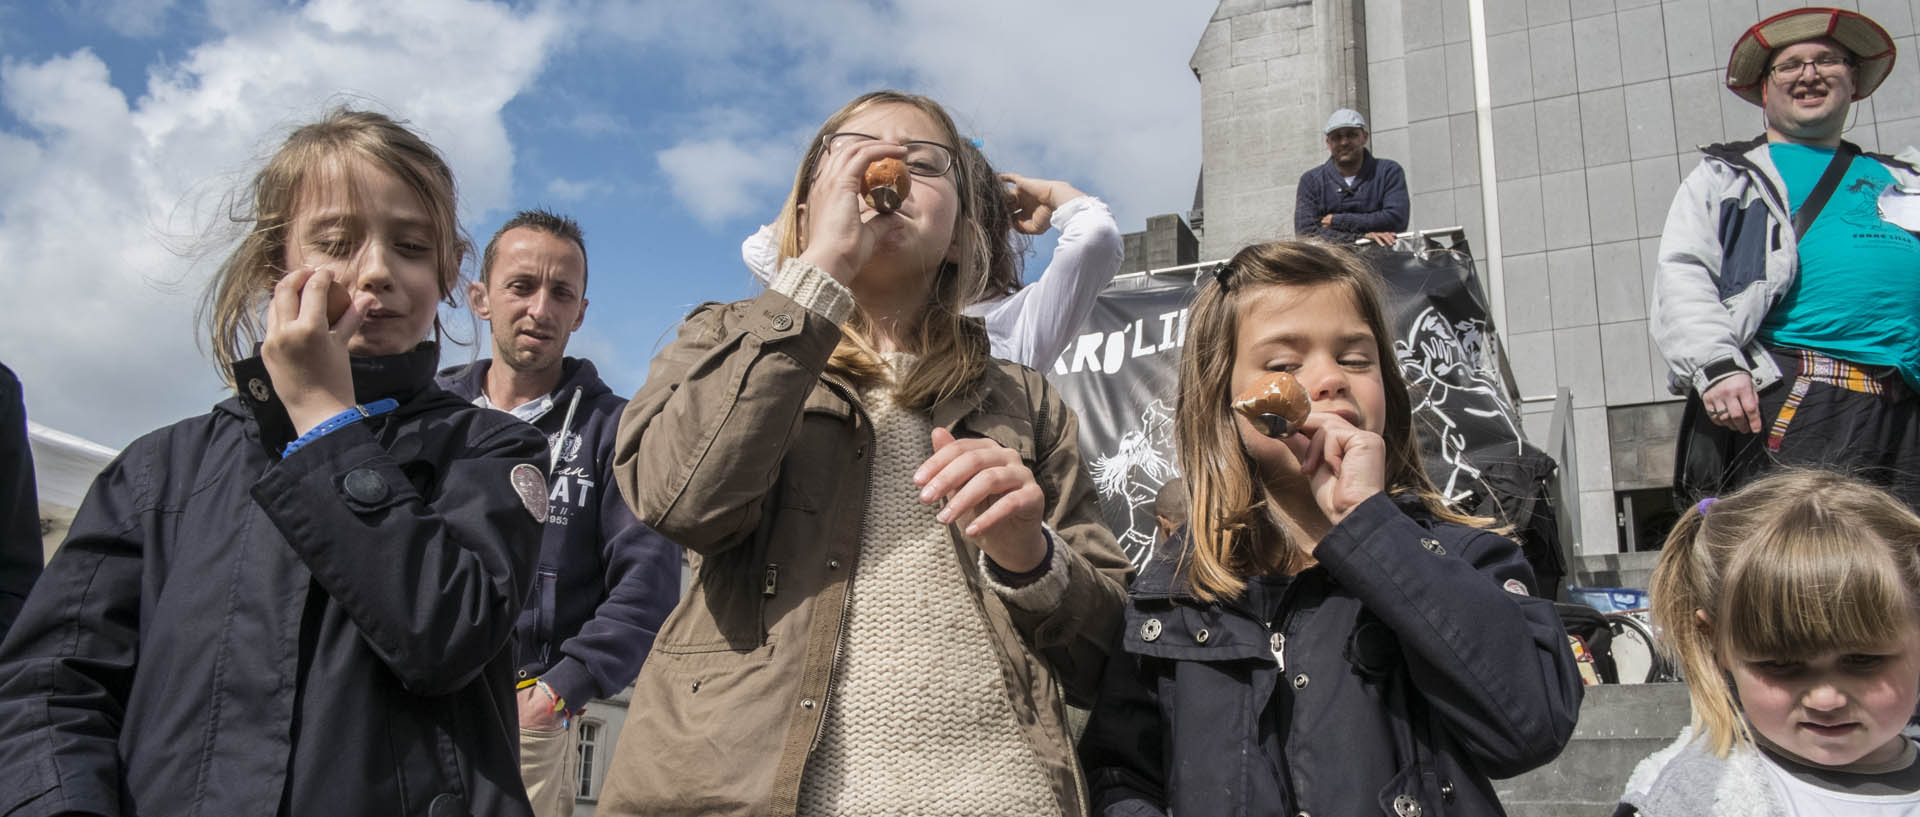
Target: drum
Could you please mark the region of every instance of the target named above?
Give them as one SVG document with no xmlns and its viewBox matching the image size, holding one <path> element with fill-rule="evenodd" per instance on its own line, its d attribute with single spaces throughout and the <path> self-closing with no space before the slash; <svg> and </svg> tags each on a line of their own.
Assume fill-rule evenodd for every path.
<svg viewBox="0 0 1920 817">
<path fill-rule="evenodd" d="M 1612 636 L 1610 650 L 1620 684 L 1631 684 L 1676 681 L 1677 676 L 1669 662 L 1657 651 L 1647 609 L 1638 609 L 1607 614 L 1606 619 Z"/>
</svg>

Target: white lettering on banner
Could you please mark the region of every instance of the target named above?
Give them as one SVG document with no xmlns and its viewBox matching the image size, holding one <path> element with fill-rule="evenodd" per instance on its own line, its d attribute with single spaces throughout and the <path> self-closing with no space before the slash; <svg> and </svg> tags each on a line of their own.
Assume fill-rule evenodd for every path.
<svg viewBox="0 0 1920 817">
<path fill-rule="evenodd" d="M 1065 375 L 1090 370 L 1104 374 L 1116 374 L 1127 360 L 1141 358 L 1179 347 L 1182 343 L 1188 316 L 1188 309 L 1159 314 L 1157 337 L 1148 335 L 1148 322 L 1146 318 L 1136 318 L 1129 324 L 1114 332 L 1081 334 L 1073 343 L 1069 352 L 1057 359 L 1053 368 L 1056 375 Z"/>
</svg>

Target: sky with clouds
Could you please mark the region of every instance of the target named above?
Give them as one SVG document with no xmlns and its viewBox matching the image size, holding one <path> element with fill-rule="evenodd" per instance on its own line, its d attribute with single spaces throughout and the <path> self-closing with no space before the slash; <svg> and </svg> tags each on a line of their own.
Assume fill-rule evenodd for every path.
<svg viewBox="0 0 1920 817">
<path fill-rule="evenodd" d="M 778 210 L 806 141 L 832 110 L 862 91 L 893 86 L 938 98 L 1001 169 L 1066 180 L 1110 203 L 1123 231 L 1142 230 L 1146 217 L 1190 208 L 1200 163 L 1199 86 L 1187 64 L 1215 4 L 1206 0 L 917 0 L 477 2 L 473 0 L 53 0 L 0 3 L 0 291 L 0 359 L 22 377 L 31 420 L 118 448 L 149 429 L 204 410 L 223 396 L 194 319 L 201 292 L 231 241 L 223 203 L 293 126 L 343 102 L 404 118 L 450 158 L 460 186 L 462 222 L 480 243 L 517 208 L 541 205 L 572 215 L 585 227 L 593 272 L 587 321 L 569 351 L 592 358 L 616 392 L 631 392 L 680 317 L 697 302 L 748 297 L 755 288 L 739 257 L 739 241 Z M 452 321 L 454 339 L 471 341 L 477 332 L 463 313 Z M 1041 240 L 1028 272 L 1038 274 L 1052 244 Z M 447 363 L 474 357 L 471 345 L 444 349 Z"/>
</svg>

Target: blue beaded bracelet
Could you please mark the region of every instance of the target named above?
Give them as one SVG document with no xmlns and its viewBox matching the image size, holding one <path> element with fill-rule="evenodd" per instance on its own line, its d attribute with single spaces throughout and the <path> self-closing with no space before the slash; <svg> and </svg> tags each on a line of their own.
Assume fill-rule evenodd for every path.
<svg viewBox="0 0 1920 817">
<path fill-rule="evenodd" d="M 354 406 L 335 415 L 312 428 L 284 448 L 282 458 L 286 458 L 302 447 L 333 431 L 364 419 L 370 419 L 395 410 L 398 406 L 397 399 L 385 398 L 369 404 Z"/>
</svg>

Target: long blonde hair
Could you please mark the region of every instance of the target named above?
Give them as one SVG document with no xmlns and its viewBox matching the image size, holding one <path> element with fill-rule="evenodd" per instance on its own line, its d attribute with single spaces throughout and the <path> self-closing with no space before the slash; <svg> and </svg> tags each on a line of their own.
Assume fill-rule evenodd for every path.
<svg viewBox="0 0 1920 817">
<path fill-rule="evenodd" d="M 218 268 L 203 297 L 196 319 L 203 324 L 220 377 L 232 387 L 231 365 L 248 356 L 264 334 L 263 309 L 276 282 L 285 274 L 286 240 L 304 184 L 346 157 L 358 157 L 395 176 L 419 197 L 433 226 L 441 297 L 452 305 L 461 267 L 471 245 L 457 221 L 454 175 L 438 151 L 402 124 L 382 114 L 341 107 L 314 122 L 295 129 L 228 207 L 230 221 L 248 226 L 239 244 Z M 435 331 L 442 329 L 436 316 Z"/>
<path fill-rule="evenodd" d="M 1695 735 L 1722 757 L 1738 742 L 1752 739 L 1719 659 L 1733 650 L 1750 655 L 1787 657 L 1882 649 L 1888 640 L 1915 626 L 1920 612 L 1920 516 L 1884 491 L 1852 477 L 1821 470 L 1784 469 L 1767 474 L 1734 494 L 1687 509 L 1669 534 L 1651 580 L 1652 614 L 1660 649 L 1683 669 L 1691 697 Z"/>
<path fill-rule="evenodd" d="M 1280 555 L 1283 569 L 1292 573 L 1306 566 L 1306 552 L 1288 538 L 1272 507 L 1271 495 L 1241 443 L 1230 401 L 1242 299 L 1247 293 L 1270 286 L 1337 286 L 1345 291 L 1374 337 L 1387 410 L 1382 435 L 1387 446 L 1388 490 L 1393 494 L 1415 494 L 1437 518 L 1482 527 L 1489 521 L 1462 515 L 1449 508 L 1423 472 L 1411 416 L 1411 399 L 1394 354 L 1375 275 L 1352 251 L 1312 241 L 1280 241 L 1249 246 L 1236 253 L 1216 279 L 1207 282 L 1191 306 L 1179 367 L 1175 428 L 1178 460 L 1189 491 L 1191 551 L 1182 566 L 1197 597 L 1206 600 L 1240 595 L 1247 579 Z"/>
<path fill-rule="evenodd" d="M 990 349 L 983 324 L 962 314 L 963 309 L 987 294 L 989 266 L 996 257 L 993 242 L 1008 242 L 1006 234 L 991 234 L 982 226 L 981 215 L 988 208 L 981 198 L 986 188 L 971 181 L 979 166 L 961 146 L 964 142 L 950 116 L 937 102 L 920 95 L 884 90 L 864 94 L 843 106 L 823 123 L 796 172 L 794 185 L 773 227 L 779 238 L 779 264 L 799 255 L 800 206 L 806 203 L 825 148 L 823 137 L 836 132 L 848 119 L 877 105 L 904 104 L 922 111 L 939 127 L 954 155 L 951 172 L 959 203 L 955 233 L 959 250 L 957 260 L 943 262 L 933 278 L 928 301 L 902 344 L 917 357 L 917 361 L 900 380 L 893 395 L 900 406 L 923 411 L 971 386 L 986 369 Z M 869 319 L 858 306 L 843 325 L 844 335 L 828 363 L 828 370 L 861 384 L 883 378 L 885 369 L 864 334 L 870 329 Z"/>
</svg>

